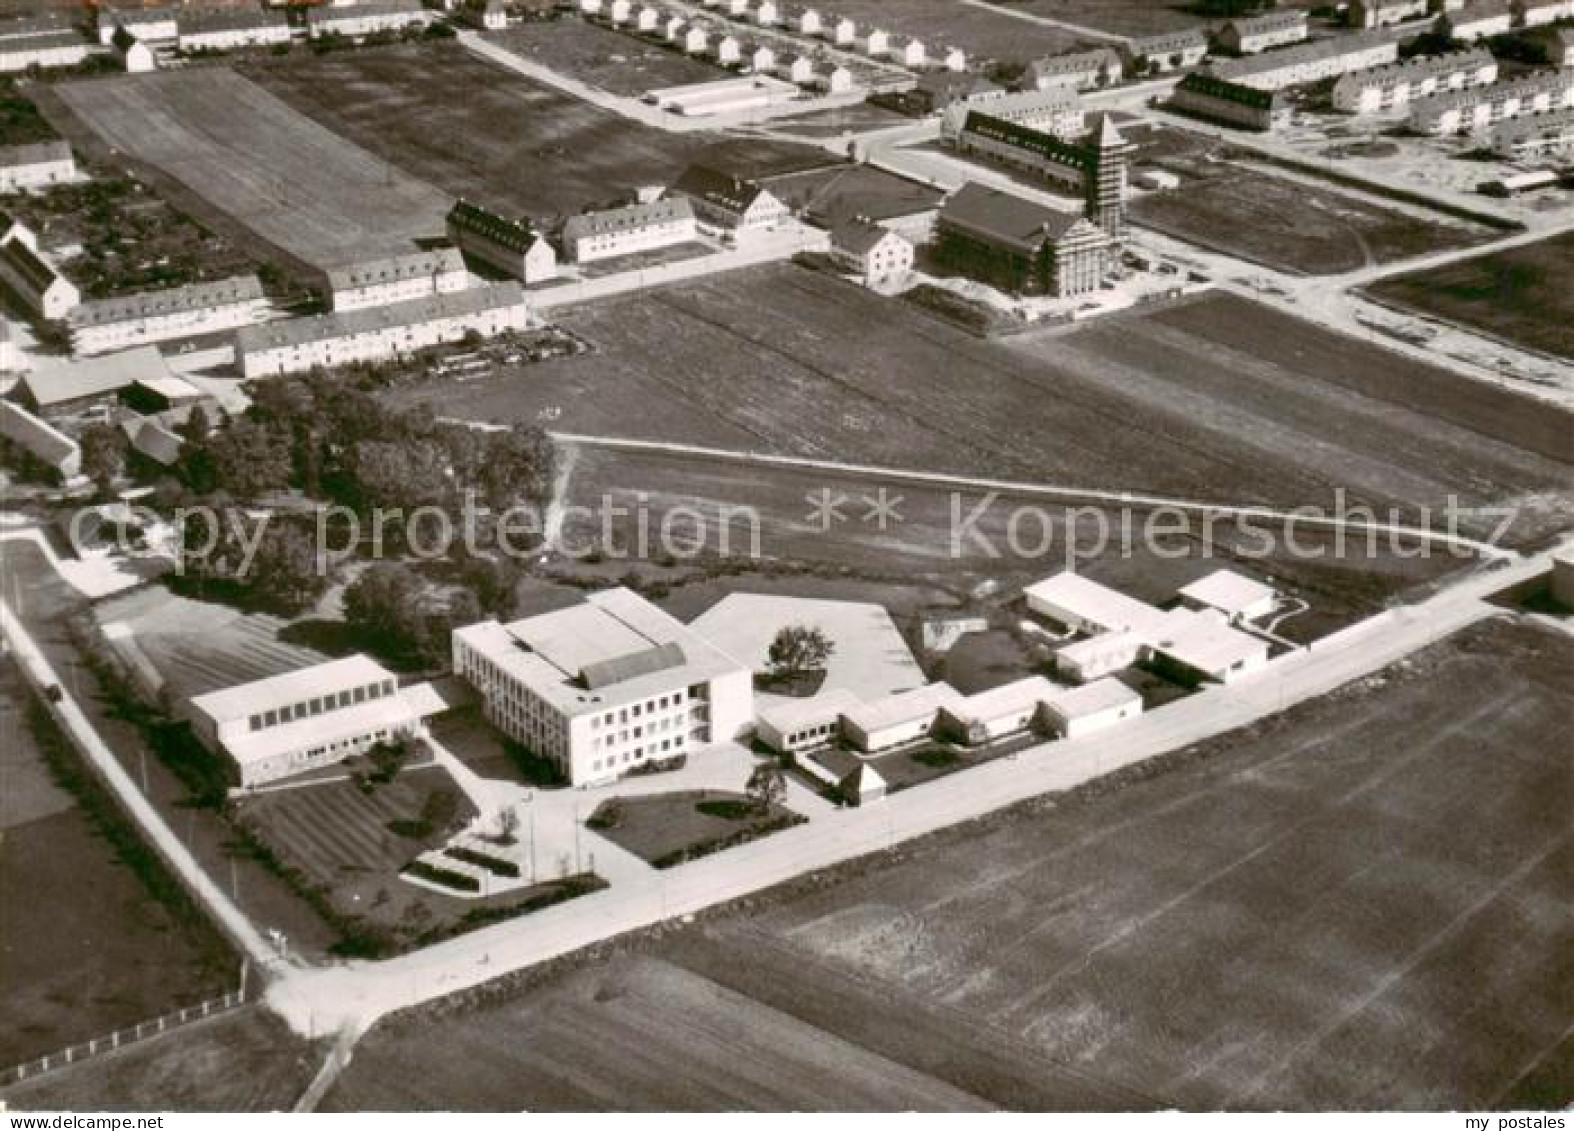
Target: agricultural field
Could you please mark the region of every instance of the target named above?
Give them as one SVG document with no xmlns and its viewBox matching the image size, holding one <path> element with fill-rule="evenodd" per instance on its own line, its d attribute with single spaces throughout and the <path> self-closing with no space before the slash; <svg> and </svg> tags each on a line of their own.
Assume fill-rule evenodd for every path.
<svg viewBox="0 0 1574 1131">
<path fill-rule="evenodd" d="M 1187 0 L 988 0 L 1003 9 L 1044 19 L 1064 21 L 1069 24 L 1097 29 L 1113 35 L 1136 37 L 1177 31 L 1200 25 L 1206 22 L 1193 11 L 1194 5 Z"/>
<path fill-rule="evenodd" d="M 1574 641 L 1559 628 L 1502 620 L 1485 623 L 1330 696 L 1143 768 L 861 862 L 635 945 L 474 1007 L 426 1011 L 373 1030 L 329 1098 L 331 1107 L 836 1106 L 849 1076 L 871 1084 L 899 1079 L 888 1064 L 986 1104 L 1013 1108 L 1398 1109 L 1553 1108 L 1569 1103 L 1566 914 L 1574 893 L 1568 763 L 1557 738 L 1574 725 L 1574 706 L 1562 691 L 1574 677 Z M 700 1001 L 723 1001 L 740 1034 L 761 1032 L 761 1016 L 813 1028 L 822 1047 L 838 1050 L 836 1072 L 811 1078 L 770 1057 L 780 1092 L 761 1096 L 710 1064 L 691 1030 Z M 895 1106 L 923 1105 L 922 1098 L 884 1097 Z"/>
<path fill-rule="evenodd" d="M 554 215 L 570 216 L 593 204 L 608 202 L 640 185 L 671 182 L 713 136 L 669 134 L 636 124 L 483 60 L 455 43 L 436 43 L 248 61 L 245 65 L 249 77 L 301 113 L 415 178 L 494 209 L 543 221 Z"/>
<path fill-rule="evenodd" d="M 283 1021 L 262 1006 L 254 1006 L 194 1024 L 116 1054 L 91 1060 L 8 1090 L 4 1098 L 15 1111 L 287 1112 L 310 1082 L 320 1061 L 320 1051 L 294 1034 Z"/>
<path fill-rule="evenodd" d="M 97 1037 L 235 988 L 239 963 L 174 880 L 153 857 L 44 710 L 30 695 L 19 671 L 9 659 L 0 668 L 0 831 L 5 847 L 0 862 L 0 999 L 8 1022 L 0 1031 L 0 1066 L 9 1066 Z"/>
<path fill-rule="evenodd" d="M 414 241 L 441 236 L 448 200 L 441 192 L 354 145 L 226 67 L 197 68 L 58 85 L 51 91 L 67 112 L 57 124 L 74 140 L 83 133 L 179 189 L 183 206 L 199 219 L 223 221 L 246 231 L 299 262 L 322 268 L 413 249 Z"/>
<path fill-rule="evenodd" d="M 729 78 L 730 72 L 653 41 L 580 20 L 566 20 L 527 21 L 502 32 L 488 33 L 486 37 L 511 52 L 592 86 L 616 95 L 636 98 L 653 89 Z"/>
<path fill-rule="evenodd" d="M 1093 43 L 1073 30 L 1032 23 L 951 0 L 844 0 L 836 5 L 835 14 L 853 19 L 861 26 L 877 26 L 891 33 L 914 36 L 924 41 L 931 54 L 948 45 L 964 49 L 972 66 L 984 60 L 1027 62 L 1044 55 L 1058 54 Z"/>
<path fill-rule="evenodd" d="M 1349 502 L 1410 509 L 1458 495 L 1464 505 L 1514 501 L 1522 506 L 1517 532 L 1528 537 L 1562 525 L 1569 450 L 1567 422 L 1543 407 L 1229 295 L 1214 294 L 1080 326 L 984 342 L 914 310 L 810 269 L 780 266 L 740 272 L 563 313 L 562 324 L 596 348 L 574 358 L 531 365 L 457 388 L 450 384 L 405 385 L 392 395 L 402 403 L 431 402 L 444 413 L 484 421 L 549 421 L 557 431 L 669 441 L 1211 500 L 1332 506 L 1334 489 L 1344 488 Z M 650 342 L 661 341 L 660 364 L 652 364 Z"/>
<path fill-rule="evenodd" d="M 1179 190 L 1152 192 L 1134 198 L 1129 211 L 1131 222 L 1205 248 L 1296 274 L 1321 275 L 1345 273 L 1426 253 L 1485 242 L 1493 234 L 1486 228 L 1430 214 L 1424 216 L 1299 177 L 1254 167 L 1242 152 L 1206 144 L 1188 151 L 1169 151 L 1147 158 L 1139 151 L 1138 161 L 1177 174 L 1183 183 Z M 1176 131 L 1164 130 L 1163 141 L 1168 148 Z M 1141 143 L 1144 131 L 1136 130 L 1133 139 Z"/>
<path fill-rule="evenodd" d="M 1372 297 L 1503 339 L 1514 344 L 1574 360 L 1574 232 L 1422 272 L 1389 277 L 1367 288 Z"/>
</svg>

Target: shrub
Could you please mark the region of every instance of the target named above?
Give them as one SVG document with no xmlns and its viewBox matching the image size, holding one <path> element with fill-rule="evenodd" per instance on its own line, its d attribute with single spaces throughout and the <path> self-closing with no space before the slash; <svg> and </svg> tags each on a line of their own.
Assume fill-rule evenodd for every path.
<svg viewBox="0 0 1574 1131">
<path fill-rule="evenodd" d="M 520 874 L 519 866 L 513 862 L 468 848 L 455 846 L 444 849 L 445 856 L 485 869 L 495 875 L 510 878 L 517 878 Z"/>
<path fill-rule="evenodd" d="M 477 877 L 464 873 L 440 867 L 421 860 L 416 860 L 407 865 L 404 872 L 432 883 L 462 891 L 479 892 L 481 883 Z"/>
</svg>

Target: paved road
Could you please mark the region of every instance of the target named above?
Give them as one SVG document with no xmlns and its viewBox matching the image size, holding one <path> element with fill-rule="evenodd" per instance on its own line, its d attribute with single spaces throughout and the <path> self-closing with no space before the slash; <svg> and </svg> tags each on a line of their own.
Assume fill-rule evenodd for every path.
<svg viewBox="0 0 1574 1131">
<path fill-rule="evenodd" d="M 1249 724 L 1362 677 L 1484 618 L 1502 613 L 1482 599 L 1502 587 L 1546 571 L 1549 558 L 1544 554 L 1471 575 L 1418 605 L 1393 610 L 1324 641 L 1312 649 L 1283 657 L 1243 682 L 1206 691 L 1089 738 L 1048 744 L 896 795 L 871 808 L 820 813 L 807 824 L 667 872 L 651 873 L 644 882 L 625 884 L 387 962 L 292 973 L 272 986 L 267 1000 L 301 1032 L 368 1027 L 386 1013 L 470 987 L 618 934 L 735 899 L 813 870 L 824 868 L 1049 792 L 1068 789 L 1115 770 Z"/>
</svg>

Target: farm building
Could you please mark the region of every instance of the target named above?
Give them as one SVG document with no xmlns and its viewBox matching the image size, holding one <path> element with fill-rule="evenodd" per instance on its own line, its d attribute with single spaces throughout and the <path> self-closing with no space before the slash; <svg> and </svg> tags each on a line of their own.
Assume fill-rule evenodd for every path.
<svg viewBox="0 0 1574 1131">
<path fill-rule="evenodd" d="M 1140 715 L 1144 709 L 1141 695 L 1118 680 L 1110 678 L 1098 680 L 1074 689 L 1058 689 L 1045 703 L 1046 722 L 1051 731 L 1062 738 L 1074 739 L 1086 736 Z"/>
<path fill-rule="evenodd" d="M 903 276 L 913 268 L 915 253 L 914 245 L 900 234 L 861 217 L 835 227 L 831 231 L 831 255 L 842 268 L 856 273 L 863 284 L 872 285 Z"/>
<path fill-rule="evenodd" d="M 1195 72 L 1184 77 L 1172 93 L 1168 104 L 1171 109 L 1208 120 L 1258 131 L 1270 131 L 1288 123 L 1292 114 L 1292 109 L 1282 93 L 1227 80 L 1216 76 Z"/>
<path fill-rule="evenodd" d="M 208 9 L 181 9 L 178 18 L 178 47 L 181 52 L 220 51 L 288 43 L 292 33 L 283 11 L 255 10 L 246 8 Z"/>
<path fill-rule="evenodd" d="M 121 352 L 77 361 L 62 361 L 44 364 L 20 378 L 10 396 L 29 410 L 51 421 L 86 415 L 105 415 L 136 382 L 169 378 L 173 376 L 159 351 L 150 345 Z"/>
<path fill-rule="evenodd" d="M 934 683 L 867 702 L 858 703 L 842 715 L 842 729 L 845 740 L 864 753 L 878 753 L 927 738 L 933 732 L 940 711 L 945 708 L 961 709 L 966 698 L 947 683 Z"/>
<path fill-rule="evenodd" d="M 158 467 L 167 468 L 174 466 L 178 462 L 185 441 L 180 435 L 157 419 L 149 417 L 131 417 L 121 422 L 121 430 L 125 435 L 131 451 L 136 458 Z"/>
<path fill-rule="evenodd" d="M 1308 15 L 1305 11 L 1292 9 L 1272 12 L 1259 16 L 1226 21 L 1217 37 L 1223 49 L 1238 55 L 1254 54 L 1276 47 L 1303 42 L 1309 37 Z"/>
<path fill-rule="evenodd" d="M 1495 155 L 1509 161 L 1534 161 L 1545 158 L 1563 158 L 1574 154 L 1574 109 L 1565 108 L 1535 113 L 1503 122 L 1493 128 L 1491 135 L 1491 147 Z"/>
<path fill-rule="evenodd" d="M 308 371 L 316 367 L 330 368 L 356 362 L 377 362 L 401 357 L 430 346 L 461 340 L 472 332 L 487 337 L 528 328 L 528 314 L 523 292 L 518 283 L 506 282 L 380 306 L 318 316 L 277 321 L 241 328 L 236 335 L 236 353 L 244 379 Z"/>
<path fill-rule="evenodd" d="M 571 261 L 580 263 L 593 262 L 686 243 L 697 239 L 696 218 L 690 202 L 686 197 L 677 196 L 573 217 L 565 223 L 561 239 L 564 252 Z"/>
<path fill-rule="evenodd" d="M 0 38 L 0 73 L 12 73 L 23 72 L 35 67 L 42 69 L 75 66 L 100 50 L 69 27 L 63 30 L 24 35 L 7 35 Z"/>
<path fill-rule="evenodd" d="M 458 248 L 444 248 L 430 251 L 420 251 L 362 262 L 329 270 L 323 273 L 322 291 L 329 299 L 330 310 L 341 312 L 408 301 L 436 294 L 446 294 L 466 289 L 471 281 Z"/>
<path fill-rule="evenodd" d="M 1055 211 L 1016 196 L 969 182 L 942 207 L 937 226 L 937 253 L 941 259 L 970 276 L 1013 293 L 1068 297 L 1093 292 L 1101 286 L 1112 248 L 1111 238 L 1094 223 L 1072 214 Z"/>
<path fill-rule="evenodd" d="M 12 224 L 12 231 L 0 245 L 0 283 L 4 283 L 32 313 L 47 320 L 57 320 L 64 317 L 81 302 L 80 291 L 39 251 L 33 234 L 21 224 Z"/>
<path fill-rule="evenodd" d="M 977 109 L 993 118 L 1064 138 L 1079 135 L 1086 129 L 1086 114 L 1075 89 L 1069 86 L 1054 86 L 1045 90 L 1005 94 L 991 90 L 953 102 L 946 108 L 942 119 L 941 134 L 945 140 L 955 141 L 962 131 L 970 114 Z"/>
<path fill-rule="evenodd" d="M 1412 103 L 1409 121 L 1410 129 L 1429 136 L 1449 136 L 1477 132 L 1516 118 L 1574 106 L 1574 74 L 1567 71 L 1541 71 L 1489 85 L 1441 93 Z"/>
<path fill-rule="evenodd" d="M 1093 50 L 1047 57 L 1035 60 L 1030 66 L 1024 81 L 1026 86 L 1036 90 L 1045 90 L 1055 86 L 1070 86 L 1076 89 L 1092 89 L 1112 85 L 1120 81 L 1124 70 L 1121 56 L 1114 50 L 1107 47 Z"/>
<path fill-rule="evenodd" d="M 739 235 L 743 235 L 772 228 L 788 216 L 788 209 L 777 197 L 756 183 L 732 176 L 702 164 L 689 165 L 672 190 L 689 199 L 701 224 Z"/>
<path fill-rule="evenodd" d="M 73 352 L 79 355 L 99 354 L 172 339 L 190 337 L 249 325 L 264 319 L 271 307 L 256 276 L 236 276 L 229 279 L 81 302 L 67 317 Z"/>
<path fill-rule="evenodd" d="M 941 705 L 938 729 L 949 737 L 971 746 L 984 745 L 1031 729 L 1037 725 L 1045 704 L 1062 689 L 1042 676 L 1032 676 Z"/>
<path fill-rule="evenodd" d="M 139 378 L 123 391 L 122 399 L 127 406 L 137 412 L 145 414 L 153 414 L 186 409 L 208 398 L 201 389 L 181 377 L 172 374 L 165 376 L 146 376 Z"/>
<path fill-rule="evenodd" d="M 1482 0 L 1455 12 L 1446 13 L 1439 18 L 1437 30 L 1441 34 L 1459 42 L 1469 42 L 1504 34 L 1511 30 L 1516 19 L 1512 0 Z"/>
<path fill-rule="evenodd" d="M 229 758 L 241 787 L 253 787 L 341 761 L 376 744 L 420 733 L 423 729 L 421 717 L 400 689 L 395 675 L 366 656 L 356 655 L 198 696 L 188 702 L 185 712 L 194 733 L 211 752 Z"/>
<path fill-rule="evenodd" d="M 1109 114 L 1099 115 L 1086 135 L 1073 139 L 1065 139 L 980 112 L 970 113 L 956 142 L 959 151 L 1071 188 L 1084 196 L 1085 216 L 1116 242 L 1123 241 L 1128 192 L 1128 166 L 1133 147 L 1122 137 Z"/>
<path fill-rule="evenodd" d="M 413 26 L 423 26 L 433 18 L 418 0 L 367 0 L 367 2 L 335 7 L 311 7 L 306 10 L 306 21 L 309 35 L 314 38 L 329 35 L 338 35 L 350 38 L 361 38 L 377 32 L 394 31 Z"/>
<path fill-rule="evenodd" d="M 842 715 L 859 704 L 859 698 L 847 689 L 835 689 L 801 700 L 792 700 L 760 710 L 756 719 L 756 736 L 771 749 L 781 753 L 795 753 L 836 742 L 841 734 L 840 720 Z"/>
<path fill-rule="evenodd" d="M 11 193 L 70 181 L 76 178 L 77 170 L 72 151 L 68 143 L 59 140 L 0 146 L 0 193 Z"/>
<path fill-rule="evenodd" d="M 1126 59 L 1132 72 L 1138 75 L 1166 73 L 1201 63 L 1208 53 L 1209 43 L 1206 31 L 1200 27 L 1172 33 L 1143 37 L 1131 40 L 1124 47 Z"/>
<path fill-rule="evenodd" d="M 1272 612 L 1277 604 L 1277 593 L 1272 587 L 1228 569 L 1220 569 L 1181 588 L 1177 593 L 1188 607 L 1196 609 L 1215 609 L 1232 620 L 1254 621 Z"/>
<path fill-rule="evenodd" d="M 178 21 L 182 10 L 176 6 L 146 7 L 116 7 L 101 4 L 95 12 L 99 42 L 106 46 L 112 45 L 119 30 L 123 29 L 133 37 L 146 41 L 158 41 L 177 40 L 179 33 Z"/>
<path fill-rule="evenodd" d="M 1574 20 L 1574 0 L 1514 0 L 1514 9 L 1517 23 L 1524 28 L 1542 27 L 1566 20 Z"/>
<path fill-rule="evenodd" d="M 525 221 L 509 219 L 461 199 L 449 210 L 445 226 L 448 239 L 466 255 L 527 285 L 555 278 L 557 273 L 556 251 L 542 233 Z"/>
<path fill-rule="evenodd" d="M 4 451 L 7 464 L 38 464 L 68 483 L 81 475 L 81 450 L 77 442 L 22 406 L 9 400 L 0 399 L 0 450 Z"/>
<path fill-rule="evenodd" d="M 1347 21 L 1351 26 L 1369 29 L 1384 27 L 1427 16 L 1430 10 L 1429 0 L 1350 0 L 1347 12 Z"/>
<path fill-rule="evenodd" d="M 1325 39 L 1247 59 L 1226 60 L 1213 68 L 1215 75 L 1228 81 L 1267 90 L 1281 90 L 1396 62 L 1399 56 L 1399 41 L 1393 32 L 1374 31 L 1358 33 L 1346 37 Z"/>
<path fill-rule="evenodd" d="M 452 635 L 453 669 L 480 692 L 487 719 L 511 738 L 554 763 L 572 784 L 612 780 L 643 765 L 681 756 L 743 736 L 753 723 L 753 674 L 655 606 L 623 587 L 590 594 L 582 604 L 503 625 L 491 619 L 456 631 Z"/>
<path fill-rule="evenodd" d="M 1335 109 L 1352 114 L 1366 114 L 1405 108 L 1413 100 L 1444 91 L 1489 84 L 1497 80 L 1499 69 L 1495 57 L 1483 48 L 1437 56 L 1419 56 L 1400 62 L 1350 73 L 1340 78 L 1333 88 L 1332 98 Z"/>
</svg>

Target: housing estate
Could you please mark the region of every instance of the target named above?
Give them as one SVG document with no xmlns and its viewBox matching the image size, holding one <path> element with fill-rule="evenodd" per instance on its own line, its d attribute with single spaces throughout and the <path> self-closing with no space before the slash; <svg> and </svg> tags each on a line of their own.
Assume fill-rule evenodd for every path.
<svg viewBox="0 0 1574 1131">
<path fill-rule="evenodd" d="M 588 213 L 570 218 L 564 225 L 561 241 L 566 256 L 574 262 L 588 263 L 691 242 L 697 238 L 696 216 L 687 196 L 673 196 L 615 209 Z"/>
<path fill-rule="evenodd" d="M 1512 0 L 1481 0 L 1456 11 L 1446 12 L 1439 18 L 1437 29 L 1439 33 L 1457 41 L 1468 42 L 1508 33 L 1514 27 L 1515 13 Z"/>
<path fill-rule="evenodd" d="M 322 288 L 333 311 L 341 312 L 404 302 L 436 294 L 448 294 L 466 289 L 471 281 L 458 248 L 443 248 L 429 251 L 418 251 L 370 260 L 327 270 L 323 275 Z"/>
<path fill-rule="evenodd" d="M 48 186 L 73 180 L 78 173 L 71 147 L 64 141 L 50 141 L 0 146 L 0 193 L 10 193 Z"/>
<path fill-rule="evenodd" d="M 453 669 L 480 692 L 486 717 L 504 733 L 555 764 L 572 784 L 612 780 L 637 768 L 691 754 L 710 745 L 740 738 L 749 730 L 753 712 L 753 677 L 748 668 L 715 648 L 672 617 L 629 590 L 621 588 L 590 594 L 580 605 L 507 624 L 489 620 L 453 632 Z"/>
<path fill-rule="evenodd" d="M 1353 114 L 1364 114 L 1403 109 L 1413 100 L 1444 91 L 1488 84 L 1497 81 L 1499 70 L 1497 59 L 1488 51 L 1480 48 L 1437 56 L 1419 56 L 1400 62 L 1350 73 L 1340 78 L 1333 88 L 1332 101 L 1336 109 Z"/>
<path fill-rule="evenodd" d="M 1493 128 L 1491 134 L 1491 147 L 1495 155 L 1511 161 L 1533 161 L 1544 158 L 1560 158 L 1574 155 L 1574 109 L 1564 108 L 1538 112 L 1504 121 Z"/>
<path fill-rule="evenodd" d="M 467 256 L 527 285 L 555 278 L 557 273 L 557 251 L 542 233 L 527 221 L 506 218 L 462 199 L 455 203 L 446 217 L 447 238 Z"/>
<path fill-rule="evenodd" d="M 162 341 L 222 331 L 255 323 L 267 316 L 270 306 L 257 276 L 237 276 L 232 278 L 82 302 L 66 316 L 74 354 L 91 355 Z"/>
<path fill-rule="evenodd" d="M 284 12 L 264 9 L 236 8 L 217 9 L 182 9 L 177 16 L 178 47 L 182 52 L 223 51 L 288 43 L 291 38 L 291 30 Z"/>
<path fill-rule="evenodd" d="M 1533 72 L 1520 77 L 1487 85 L 1441 93 L 1412 102 L 1409 125 L 1416 133 L 1432 136 L 1449 136 L 1476 132 L 1515 118 L 1574 106 L 1574 73 L 1565 70 Z"/>
<path fill-rule="evenodd" d="M 1174 110 L 1209 120 L 1253 130 L 1266 132 L 1287 124 L 1294 112 L 1282 92 L 1257 87 L 1200 72 L 1194 72 L 1183 78 L 1171 94 L 1169 105 Z"/>
<path fill-rule="evenodd" d="M 309 7 L 306 11 L 306 20 L 309 36 L 314 37 L 334 34 L 354 38 L 361 38 L 375 33 L 401 30 L 408 27 L 425 25 L 432 17 L 419 0 L 366 0 L 366 2 L 342 6 Z"/>
<path fill-rule="evenodd" d="M 1399 56 L 1399 42 L 1393 33 L 1382 30 L 1320 40 L 1295 47 L 1250 58 L 1227 60 L 1212 68 L 1216 75 L 1229 81 L 1268 90 L 1279 90 L 1396 62 Z"/>
<path fill-rule="evenodd" d="M 528 314 L 523 291 L 518 283 L 505 282 L 391 304 L 311 317 L 277 321 L 241 328 L 236 335 L 236 355 L 245 379 L 306 371 L 318 367 L 329 368 L 357 362 L 378 362 L 402 357 L 424 348 L 460 340 L 472 333 L 487 337 L 528 328 Z"/>
<path fill-rule="evenodd" d="M 1016 294 L 1068 297 L 1096 291 L 1102 282 L 1113 246 L 1112 238 L 1096 224 L 1080 216 L 1051 209 L 1011 194 L 969 182 L 945 203 L 938 218 L 936 252 L 941 259 L 972 276 Z"/>
<path fill-rule="evenodd" d="M 1238 55 L 1254 54 L 1276 47 L 1302 42 L 1308 38 L 1309 28 L 1307 13 L 1299 8 L 1271 12 L 1258 16 L 1227 21 L 1220 30 L 1218 38 L 1223 49 Z"/>
<path fill-rule="evenodd" d="M 1093 50 L 1040 58 L 1030 64 L 1024 84 L 1039 91 L 1054 86 L 1069 85 L 1076 89 L 1090 89 L 1116 84 L 1123 78 L 1124 68 L 1121 56 L 1112 48 L 1099 48 Z"/>
<path fill-rule="evenodd" d="M 421 717 L 401 690 L 393 673 L 364 655 L 356 655 L 198 696 L 188 702 L 185 713 L 194 733 L 210 751 L 228 758 L 242 787 L 258 786 L 343 760 L 381 742 L 421 733 Z"/>
<path fill-rule="evenodd" d="M 1127 42 L 1123 50 L 1132 72 L 1139 75 L 1165 73 L 1199 64 L 1208 55 L 1209 43 L 1207 32 L 1199 27 L 1177 32 L 1136 38 Z"/>
</svg>

